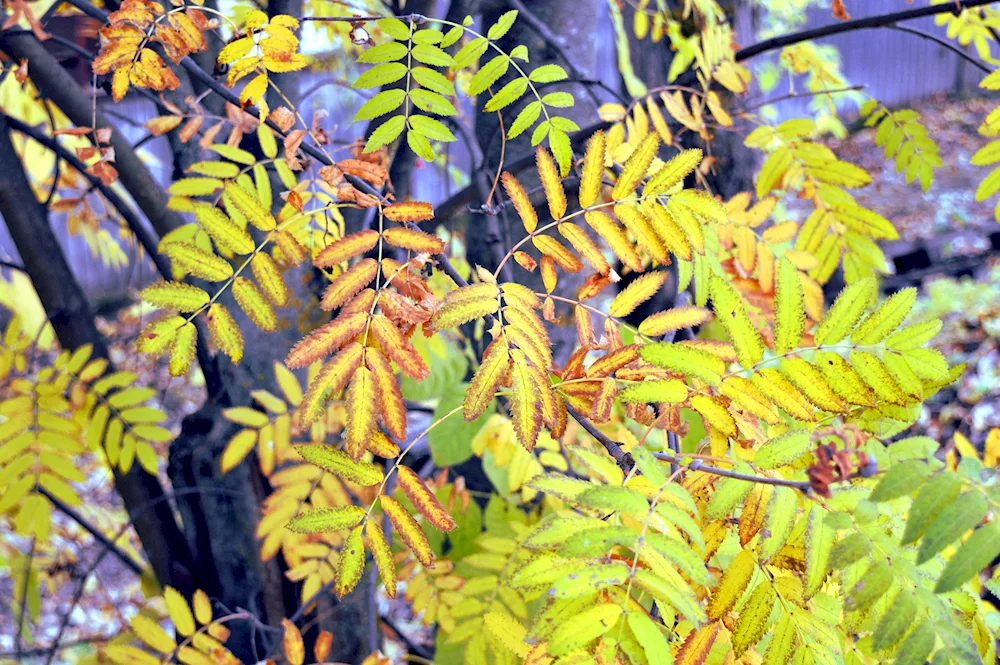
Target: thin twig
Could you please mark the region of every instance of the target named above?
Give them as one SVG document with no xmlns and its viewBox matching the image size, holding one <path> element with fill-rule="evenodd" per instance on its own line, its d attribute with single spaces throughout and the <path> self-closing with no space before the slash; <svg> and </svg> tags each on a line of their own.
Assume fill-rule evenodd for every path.
<svg viewBox="0 0 1000 665">
<path fill-rule="evenodd" d="M 906 26 L 894 25 L 888 25 L 887 28 L 914 35 L 933 42 L 946 49 L 956 54 L 957 56 L 981 70 L 988 75 L 992 70 L 981 61 L 975 58 L 950 42 L 930 33 Z"/>
<path fill-rule="evenodd" d="M 44 496 L 57 508 L 80 526 L 106 547 L 125 565 L 138 575 L 142 575 L 145 567 L 122 549 L 96 527 L 88 522 L 79 512 L 52 494 L 42 486 L 38 486 L 37 491 Z"/>
</svg>

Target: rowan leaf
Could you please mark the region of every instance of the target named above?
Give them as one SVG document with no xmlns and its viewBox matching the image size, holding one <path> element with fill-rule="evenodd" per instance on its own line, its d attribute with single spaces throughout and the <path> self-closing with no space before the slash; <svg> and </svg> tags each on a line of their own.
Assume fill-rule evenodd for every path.
<svg viewBox="0 0 1000 665">
<path fill-rule="evenodd" d="M 334 591 L 339 599 L 343 599 L 355 589 L 360 581 L 364 570 L 365 558 L 365 552 L 362 537 L 362 525 L 353 528 L 345 540 L 339 554 L 335 578 Z"/>
<path fill-rule="evenodd" d="M 645 273 L 637 277 L 623 290 L 619 292 L 610 305 L 608 311 L 610 315 L 617 317 L 624 317 L 631 313 L 643 303 L 653 297 L 662 287 L 668 275 L 666 271 L 654 271 L 656 272 Z"/>
<path fill-rule="evenodd" d="M 298 533 L 321 533 L 337 531 L 355 527 L 365 518 L 366 512 L 362 507 L 350 505 L 343 505 L 308 510 L 296 516 L 287 524 L 287 528 Z"/>
<path fill-rule="evenodd" d="M 367 366 L 371 370 L 375 388 L 381 407 L 379 415 L 387 430 L 395 439 L 402 441 L 406 440 L 407 426 L 407 413 L 400 387 L 389 360 L 382 352 L 374 348 L 368 348 L 365 357 Z"/>
<path fill-rule="evenodd" d="M 605 242 L 617 258 L 625 265 L 635 272 L 642 272 L 644 269 L 642 260 L 636 251 L 620 224 L 602 211 L 594 210 L 586 213 L 585 218 L 588 223 Z"/>
<path fill-rule="evenodd" d="M 511 362 L 507 347 L 501 340 L 495 340 L 486 349 L 479 367 L 476 371 L 466 392 L 463 407 L 463 416 L 467 422 L 473 422 L 485 412 L 493 401 L 498 389 L 509 382 L 511 373 Z"/>
<path fill-rule="evenodd" d="M 381 236 L 388 244 L 419 253 L 434 254 L 442 252 L 444 248 L 444 243 L 440 238 L 424 232 L 406 227 L 394 227 L 384 230 Z"/>
<path fill-rule="evenodd" d="M 624 200 L 633 194 L 644 177 L 658 150 L 660 141 L 658 134 L 650 133 L 642 140 L 625 163 L 611 196 L 616 200 Z"/>
<path fill-rule="evenodd" d="M 711 385 L 716 385 L 721 381 L 721 376 L 725 371 L 725 363 L 718 357 L 699 349 L 677 343 L 652 343 L 640 347 L 639 352 L 643 359 L 652 364 L 681 374 L 699 379 Z"/>
<path fill-rule="evenodd" d="M 761 469 L 771 469 L 793 463 L 810 451 L 812 446 L 810 434 L 807 430 L 793 430 L 768 441 L 757 450 L 753 460 L 754 465 Z"/>
<path fill-rule="evenodd" d="M 352 342 L 344 347 L 341 351 L 325 364 L 316 376 L 310 383 L 304 396 L 300 412 L 300 422 L 303 427 L 307 427 L 320 418 L 325 408 L 327 400 L 340 393 L 346 385 L 362 361 L 364 350 L 362 346 L 356 342 Z"/>
<path fill-rule="evenodd" d="M 741 296 L 730 284 L 716 275 L 711 276 L 711 297 L 716 316 L 727 332 L 734 345 L 739 363 L 745 368 L 750 368 L 763 358 L 765 347 L 759 333 L 748 316 Z"/>
<path fill-rule="evenodd" d="M 180 635 L 187 636 L 194 634 L 196 627 L 190 606 L 185 598 L 182 594 L 172 587 L 166 585 L 163 595 L 168 614 L 175 628 Z"/>
<path fill-rule="evenodd" d="M 238 277 L 233 280 L 232 287 L 233 296 L 243 311 L 258 327 L 267 332 L 272 332 L 277 329 L 278 321 L 277 316 L 272 306 L 253 282 L 243 277 Z"/>
<path fill-rule="evenodd" d="M 583 611 L 562 623 L 553 632 L 548 641 L 548 653 L 556 656 L 560 656 L 586 644 L 609 632 L 616 625 L 622 614 L 622 608 L 614 604 L 599 604 Z"/>
<path fill-rule="evenodd" d="M 743 608 L 737 621 L 732 636 L 732 645 L 734 654 L 738 658 L 751 647 L 755 646 L 764 634 L 767 620 L 770 615 L 774 605 L 775 594 L 774 589 L 770 582 L 765 581 L 755 587 Z"/>
<path fill-rule="evenodd" d="M 418 524 L 414 519 L 398 501 L 386 495 L 382 495 L 379 500 L 383 510 L 400 536 L 420 563 L 427 567 L 433 567 L 435 557 L 425 534 Z"/>
<path fill-rule="evenodd" d="M 179 282 L 161 282 L 145 288 L 140 294 L 143 301 L 162 309 L 170 309 L 188 313 L 197 311 L 209 303 L 210 297 L 208 293 L 201 289 L 191 285 Z"/>
<path fill-rule="evenodd" d="M 688 391 L 686 386 L 682 381 L 674 379 L 661 379 L 659 380 L 649 380 L 632 384 L 622 391 L 619 397 L 622 402 L 629 403 L 679 403 L 688 398 Z"/>
<path fill-rule="evenodd" d="M 959 547 L 957 552 L 950 558 L 934 588 L 934 593 L 945 593 L 957 589 L 988 567 L 1000 552 L 1000 523 L 994 520 L 974 531 L 970 537 Z"/>
<path fill-rule="evenodd" d="M 365 524 L 365 541 L 372 555 L 387 594 L 390 598 L 394 598 L 396 593 L 396 574 L 395 565 L 391 549 L 379 524 L 374 520 L 368 520 Z"/>
<path fill-rule="evenodd" d="M 887 299 L 855 328 L 851 335 L 851 343 L 858 345 L 867 345 L 876 344 L 882 341 L 899 326 L 909 313 L 916 299 L 916 289 L 911 287 L 898 291 Z"/>
<path fill-rule="evenodd" d="M 275 219 L 258 198 L 256 193 L 245 189 L 235 181 L 227 181 L 225 186 L 223 199 L 228 209 L 234 208 L 252 225 L 262 231 L 268 232 L 274 230 L 276 226 Z"/>
<path fill-rule="evenodd" d="M 459 288 L 449 293 L 440 307 L 435 314 L 432 321 L 435 328 L 441 330 L 462 325 L 476 319 L 495 314 L 499 309 L 499 288 L 494 284 L 483 282 Z"/>
<path fill-rule="evenodd" d="M 378 244 L 379 234 L 376 230 L 366 229 L 343 237 L 332 242 L 322 249 L 313 260 L 315 267 L 333 267 L 365 253 L 372 249 Z"/>
<path fill-rule="evenodd" d="M 835 344 L 846 338 L 860 319 L 864 311 L 875 295 L 876 283 L 874 277 L 866 277 L 847 286 L 838 296 L 822 321 L 814 333 L 814 340 L 817 345 Z"/>
<path fill-rule="evenodd" d="M 653 337 L 665 335 L 670 332 L 687 328 L 694 328 L 707 322 L 712 316 L 712 311 L 699 307 L 688 306 L 668 309 L 649 316 L 639 325 L 639 332 L 644 335 Z"/>
<path fill-rule="evenodd" d="M 722 623 L 714 622 L 691 631 L 685 639 L 676 655 L 674 662 L 677 665 L 703 665 L 707 658 L 719 634 Z"/>
<path fill-rule="evenodd" d="M 345 395 L 346 425 L 344 435 L 345 449 L 351 458 L 358 460 L 367 448 L 367 443 L 372 436 L 377 426 L 376 391 L 374 378 L 371 371 L 367 366 L 361 365 L 354 372 Z"/>
<path fill-rule="evenodd" d="M 987 511 L 987 500 L 981 492 L 972 490 L 961 494 L 957 499 L 942 510 L 936 518 L 932 521 L 922 539 L 917 558 L 918 565 L 926 562 L 982 521 Z M 958 570 L 954 573 L 958 577 Z"/>
<path fill-rule="evenodd" d="M 702 161 L 703 153 L 701 149 L 689 149 L 682 151 L 667 162 L 650 177 L 643 190 L 645 196 L 655 196 L 667 193 L 695 170 Z"/>
<path fill-rule="evenodd" d="M 216 244 L 221 249 L 238 254 L 249 254 L 254 251 L 255 245 L 251 237 L 244 228 L 234 222 L 231 218 L 214 206 L 200 203 L 195 206 L 194 211 L 197 222 Z"/>
<path fill-rule="evenodd" d="M 177 377 L 186 375 L 196 355 L 197 337 L 197 329 L 193 323 L 189 322 L 181 326 L 177 331 L 170 348 L 169 371 L 172 376 Z"/>
<path fill-rule="evenodd" d="M 962 488 L 962 482 L 957 476 L 947 473 L 938 473 L 923 485 L 911 505 L 901 543 L 905 545 L 915 542 L 923 536 L 930 525 L 944 509 L 958 498 Z"/>
<path fill-rule="evenodd" d="M 581 174 L 579 193 L 579 203 L 582 208 L 587 208 L 596 202 L 600 194 L 604 172 L 604 165 L 606 146 L 606 139 L 603 131 L 599 130 L 593 134 L 588 141 L 583 163 Z"/>
<path fill-rule="evenodd" d="M 707 615 L 712 622 L 723 618 L 732 609 L 748 587 L 756 569 L 756 562 L 752 551 L 748 549 L 742 549 L 728 566 L 720 581 L 719 585 L 713 592 L 707 607 Z"/>
<path fill-rule="evenodd" d="M 356 462 L 343 452 L 325 444 L 301 444 L 294 446 L 295 451 L 305 460 L 331 473 L 344 480 L 363 486 L 373 486 L 378 484 L 383 480 L 384 475 L 379 467 L 370 463 L 360 461 Z"/>
<path fill-rule="evenodd" d="M 782 257 L 778 263 L 775 285 L 775 305 L 774 348 L 776 353 L 783 354 L 797 347 L 801 340 L 805 329 L 805 304 L 804 293 L 798 270 L 787 257 Z"/>
<path fill-rule="evenodd" d="M 378 262 L 371 258 L 366 258 L 357 263 L 338 277 L 328 286 L 323 295 L 320 306 L 324 310 L 331 311 L 340 307 L 369 285 L 375 278 L 378 272 Z"/>
<path fill-rule="evenodd" d="M 305 658 L 305 649 L 301 633 L 294 623 L 287 618 L 283 617 L 281 622 L 283 630 L 282 639 L 282 645 L 286 659 L 290 665 L 303 665 Z"/>
<path fill-rule="evenodd" d="M 456 528 L 457 524 L 423 480 L 409 467 L 399 466 L 397 470 L 400 487 L 416 508 L 434 527 L 441 531 L 450 532 Z"/>
<path fill-rule="evenodd" d="M 546 197 L 552 219 L 557 220 L 563 217 L 567 207 L 567 200 L 558 168 L 550 153 L 539 145 L 536 149 L 536 164 Z"/>
<path fill-rule="evenodd" d="M 534 448 L 542 423 L 542 416 L 538 397 L 539 387 L 537 383 L 535 374 L 530 370 L 529 362 L 522 349 L 511 349 L 510 353 L 511 361 L 511 413 L 514 423 L 514 429 L 521 444 L 529 451 Z"/>
</svg>

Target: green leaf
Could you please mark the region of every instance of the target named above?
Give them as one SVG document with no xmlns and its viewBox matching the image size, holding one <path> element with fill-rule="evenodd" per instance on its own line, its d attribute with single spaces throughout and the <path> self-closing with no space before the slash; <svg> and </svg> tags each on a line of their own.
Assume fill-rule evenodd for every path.
<svg viewBox="0 0 1000 665">
<path fill-rule="evenodd" d="M 355 121 L 372 119 L 384 115 L 393 111 L 399 107 L 405 99 L 406 95 L 405 91 L 401 89 L 393 89 L 380 92 L 371 99 L 365 102 L 354 117 Z"/>
<path fill-rule="evenodd" d="M 911 493 L 917 490 L 930 475 L 930 471 L 925 462 L 918 460 L 911 460 L 894 466 L 889 470 L 872 492 L 869 498 L 874 502 L 887 502 Z"/>
<path fill-rule="evenodd" d="M 516 19 L 518 14 L 518 10 L 510 10 L 501 15 L 497 21 L 489 29 L 487 33 L 487 38 L 492 41 L 498 40 L 506 34 L 512 26 Z"/>
<path fill-rule="evenodd" d="M 850 611 L 861 611 L 868 607 L 875 602 L 888 591 L 892 584 L 893 578 L 893 572 L 886 559 L 880 559 L 871 565 L 861 576 L 859 581 L 849 590 L 843 606 Z"/>
<path fill-rule="evenodd" d="M 353 88 L 365 88 L 380 87 L 397 81 L 403 78 L 407 72 L 407 66 L 402 63 L 393 62 L 378 65 L 363 73 L 353 84 Z"/>
<path fill-rule="evenodd" d="M 476 96 L 484 92 L 505 74 L 509 68 L 510 60 L 506 55 L 497 55 L 481 67 L 469 83 L 468 92 L 469 96 Z"/>
<path fill-rule="evenodd" d="M 958 550 L 948 562 L 934 589 L 935 593 L 944 593 L 958 588 L 990 565 L 993 560 L 1000 552 L 1000 522 L 994 520 L 974 532 L 969 538 Z"/>
<path fill-rule="evenodd" d="M 445 419 L 428 433 L 428 442 L 434 464 L 441 468 L 458 465 L 471 457 L 473 453 L 471 445 L 472 440 L 489 418 L 494 409 L 489 409 L 473 422 L 467 422 L 458 414 Z M 444 393 L 434 411 L 433 418 L 435 422 L 463 403 L 468 384 L 464 383 L 453 383 Z"/>
<path fill-rule="evenodd" d="M 535 101 L 528 104 L 521 110 L 508 130 L 508 138 L 512 139 L 516 137 L 532 126 L 539 116 L 542 109 L 542 105 L 539 101 Z"/>
<path fill-rule="evenodd" d="M 455 91 L 454 83 L 445 76 L 435 70 L 425 67 L 414 67 L 411 71 L 411 75 L 414 81 L 423 87 L 446 96 L 455 96 Z"/>
<path fill-rule="evenodd" d="M 629 488 L 617 486 L 599 486 L 586 491 L 577 497 L 578 503 L 582 506 L 592 508 L 606 513 L 619 512 L 634 516 L 645 516 L 649 510 L 649 505 L 647 499 L 637 491 Z"/>
<path fill-rule="evenodd" d="M 934 648 L 936 640 L 935 632 L 930 621 L 925 620 L 905 639 L 898 650 L 894 665 L 924 665 L 930 656 Z"/>
<path fill-rule="evenodd" d="M 815 344 L 822 345 L 838 343 L 848 336 L 851 330 L 861 317 L 865 309 L 875 295 L 876 281 L 873 277 L 867 277 L 849 285 L 840 293 L 814 333 Z"/>
<path fill-rule="evenodd" d="M 571 141 L 568 135 L 565 131 L 556 128 L 553 121 L 553 126 L 549 133 L 549 146 L 560 168 L 560 175 L 564 177 L 568 176 L 572 163 L 572 152 Z"/>
<path fill-rule="evenodd" d="M 558 108 L 568 108 L 573 106 L 575 101 L 571 93 L 560 91 L 547 94 L 541 98 L 542 103 L 548 106 Z"/>
<path fill-rule="evenodd" d="M 687 399 L 688 393 L 687 387 L 682 381 L 675 379 L 663 379 L 661 380 L 654 380 L 631 384 L 621 393 L 619 398 L 622 402 L 631 403 L 678 403 Z"/>
<path fill-rule="evenodd" d="M 354 462 L 349 455 L 326 444 L 319 444 L 303 444 L 294 446 L 297 453 L 307 461 L 346 480 L 364 486 L 373 486 L 378 484 L 385 478 L 382 470 L 376 465 L 364 461 Z"/>
<path fill-rule="evenodd" d="M 513 79 L 503 86 L 487 103 L 484 107 L 484 112 L 494 112 L 504 108 L 518 100 L 525 92 L 529 82 L 521 76 Z"/>
<path fill-rule="evenodd" d="M 374 152 L 389 143 L 395 140 L 402 132 L 406 124 L 406 120 L 404 116 L 400 115 L 391 118 L 377 128 L 371 135 L 366 143 L 364 151 L 366 153 Z"/>
<path fill-rule="evenodd" d="M 475 62 L 478 58 L 484 54 L 489 47 L 489 43 L 486 38 L 480 37 L 467 42 L 459 51 L 455 56 L 451 69 L 454 71 L 465 68 Z"/>
<path fill-rule="evenodd" d="M 298 515 L 288 523 L 287 528 L 298 533 L 316 533 L 336 531 L 353 527 L 360 523 L 366 514 L 365 509 L 358 506 L 346 505 L 309 510 Z"/>
<path fill-rule="evenodd" d="M 446 142 L 454 142 L 456 138 L 449 128 L 441 122 L 433 118 L 419 115 L 414 115 L 409 118 L 411 128 L 430 139 Z"/>
<path fill-rule="evenodd" d="M 431 162 L 435 159 L 435 153 L 426 136 L 416 131 L 411 131 L 406 134 L 407 143 L 413 152 L 426 161 Z"/>
<path fill-rule="evenodd" d="M 417 108 L 443 116 L 450 116 L 457 115 L 457 111 L 452 103 L 441 94 L 422 88 L 417 88 L 410 91 L 409 95 L 411 100 Z"/>
<path fill-rule="evenodd" d="M 398 19 L 391 17 L 380 19 L 375 23 L 380 29 L 394 39 L 402 41 L 409 40 L 411 33 L 411 26 Z"/>
<path fill-rule="evenodd" d="M 846 567 L 858 561 L 865 556 L 871 551 L 871 540 L 864 535 L 855 531 L 850 534 L 845 538 L 836 542 L 830 552 L 829 563 L 830 567 L 838 570 Z"/>
<path fill-rule="evenodd" d="M 812 447 L 810 433 L 805 430 L 793 430 L 766 442 L 757 452 L 753 460 L 754 465 L 761 469 L 772 469 L 792 463 L 810 451 Z"/>
<path fill-rule="evenodd" d="M 554 64 L 546 64 L 536 68 L 529 73 L 529 79 L 535 83 L 547 83 L 568 79 L 568 74 L 561 66 Z"/>
<path fill-rule="evenodd" d="M 464 29 L 460 26 L 454 26 L 445 33 L 440 43 L 441 48 L 446 48 L 458 42 L 464 33 Z"/>
<path fill-rule="evenodd" d="M 707 522 L 728 516 L 737 505 L 745 500 L 753 486 L 752 482 L 731 478 L 724 478 L 716 483 L 716 488 L 709 501 L 704 517 Z M 734 465 L 733 470 L 740 473 L 752 474 L 752 469 L 744 463 L 739 462 Z"/>
<path fill-rule="evenodd" d="M 943 325 L 941 319 L 932 319 L 907 326 L 890 335 L 885 341 L 887 348 L 903 351 L 913 350 L 921 347 L 932 339 L 941 329 Z"/>
<path fill-rule="evenodd" d="M 408 51 L 407 45 L 396 41 L 392 41 L 376 45 L 370 48 L 359 56 L 357 60 L 359 63 L 374 64 L 396 61 L 401 59 L 407 55 Z"/>
<path fill-rule="evenodd" d="M 415 44 L 439 44 L 442 42 L 444 35 L 440 30 L 430 28 L 420 30 L 414 33 L 411 39 Z"/>
<path fill-rule="evenodd" d="M 431 44 L 418 44 L 411 49 L 412 57 L 419 62 L 433 66 L 446 67 L 450 67 L 454 62 L 453 57 L 440 48 Z"/>
<path fill-rule="evenodd" d="M 654 622 L 650 618 L 642 609 L 629 612 L 627 616 L 628 625 L 645 654 L 648 665 L 670 665 L 674 661 L 671 657 L 672 651 L 663 630 Z"/>
<path fill-rule="evenodd" d="M 595 565 L 591 563 L 582 564 L 563 573 L 553 582 L 549 594 L 557 598 L 572 598 L 594 594 L 607 587 L 623 585 L 629 579 L 630 567 L 623 562 L 616 562 Z"/>
<path fill-rule="evenodd" d="M 769 560 L 777 554 L 787 541 L 795 522 L 795 518 L 798 513 L 798 497 L 796 491 L 790 487 L 776 486 L 767 505 L 764 526 L 766 533 L 760 547 L 760 559 Z"/>
<path fill-rule="evenodd" d="M 921 543 L 917 558 L 918 565 L 922 564 L 933 557 L 968 531 L 980 523 L 987 512 L 987 501 L 984 495 L 978 491 L 970 491 L 961 495 L 953 502 L 941 511 L 937 518 L 931 523 Z"/>
<path fill-rule="evenodd" d="M 890 604 L 890 610 L 885 613 L 873 634 L 873 646 L 878 650 L 889 649 L 900 641 L 912 624 L 918 609 L 916 601 L 911 592 L 903 589 Z"/>
<path fill-rule="evenodd" d="M 957 499 L 961 491 L 962 483 L 959 477 L 955 474 L 942 472 L 931 478 L 920 490 L 911 506 L 904 533 L 901 542 L 905 545 L 915 542 L 924 535 L 927 529 L 944 508 Z"/>
<path fill-rule="evenodd" d="M 826 576 L 829 567 L 828 563 L 835 535 L 835 531 L 830 526 L 825 524 L 824 518 L 826 511 L 821 509 L 818 505 L 814 505 L 810 511 L 806 533 L 806 569 L 805 592 L 810 596 L 818 590 Z"/>
</svg>

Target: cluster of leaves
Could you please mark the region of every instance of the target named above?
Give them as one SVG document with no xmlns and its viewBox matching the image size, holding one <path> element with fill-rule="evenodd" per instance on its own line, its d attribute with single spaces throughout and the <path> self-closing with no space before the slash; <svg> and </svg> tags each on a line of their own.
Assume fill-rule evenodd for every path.
<svg viewBox="0 0 1000 665">
<path fill-rule="evenodd" d="M 886 159 L 894 159 L 897 173 L 905 173 L 906 182 L 911 183 L 918 178 L 923 192 L 928 192 L 933 180 L 933 170 L 943 165 L 936 142 L 928 135 L 926 127 L 919 122 L 920 114 L 911 109 L 890 110 L 876 100 L 868 100 L 860 109 L 861 116 L 865 118 L 865 126 L 871 127 L 876 126 L 875 143 L 883 148 Z"/>
</svg>

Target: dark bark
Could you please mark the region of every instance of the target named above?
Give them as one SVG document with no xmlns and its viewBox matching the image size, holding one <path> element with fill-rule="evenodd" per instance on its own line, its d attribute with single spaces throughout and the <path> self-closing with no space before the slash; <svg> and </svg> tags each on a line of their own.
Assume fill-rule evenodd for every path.
<svg viewBox="0 0 1000 665">
<path fill-rule="evenodd" d="M 24 267 L 31 279 L 62 346 L 72 349 L 92 343 L 95 357 L 108 358 L 107 344 L 97 329 L 88 303 L 62 252 L 48 221 L 46 211 L 35 198 L 18 156 L 11 142 L 6 117 L 0 113 L 0 211 L 22 258 Z M 115 469 L 115 482 L 142 543 L 153 570 L 159 581 L 189 593 L 193 591 L 193 559 L 168 502 L 163 500 L 165 493 L 158 480 L 136 465 L 126 475 Z M 146 506 L 156 503 L 149 511 Z"/>
</svg>

